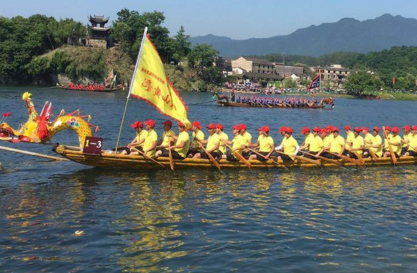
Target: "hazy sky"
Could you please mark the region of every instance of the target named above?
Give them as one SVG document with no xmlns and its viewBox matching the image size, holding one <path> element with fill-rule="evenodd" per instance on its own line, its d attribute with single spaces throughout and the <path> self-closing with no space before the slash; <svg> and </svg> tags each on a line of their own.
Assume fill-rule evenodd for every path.
<svg viewBox="0 0 417 273">
<path fill-rule="evenodd" d="M 334 22 L 346 17 L 354 18 L 360 20 L 372 19 L 386 13 L 411 18 L 417 18 L 417 0 L 411 0 L 277 0 L 159 0 L 113 0 L 109 1 L 105 0 L 100 1 L 94 0 L 0 0 L 0 16 L 11 17 L 19 15 L 26 17 L 37 13 L 60 18 L 72 18 L 87 24 L 87 15 L 92 14 L 110 16 L 111 20 L 117 19 L 116 13 L 124 8 L 137 11 L 141 13 L 155 10 L 163 12 L 166 17 L 164 25 L 170 30 L 171 36 L 177 32 L 181 25 L 185 26 L 186 33 L 192 36 L 199 36 L 210 34 L 230 37 L 236 39 L 263 38 L 288 34 L 298 29 L 327 22 Z"/>
</svg>

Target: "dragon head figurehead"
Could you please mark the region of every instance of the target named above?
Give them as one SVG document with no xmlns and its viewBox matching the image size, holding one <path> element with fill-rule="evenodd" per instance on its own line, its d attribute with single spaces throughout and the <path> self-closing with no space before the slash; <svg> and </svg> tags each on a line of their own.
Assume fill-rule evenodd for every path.
<svg viewBox="0 0 417 273">
<path fill-rule="evenodd" d="M 4 122 L 0 124 L 0 140 L 8 138 L 17 137 L 20 141 L 31 142 L 35 142 L 37 143 L 50 141 L 54 135 L 60 131 L 69 129 L 75 131 L 79 137 L 80 146 L 83 146 L 86 136 L 91 136 L 93 135 L 90 127 L 94 126 L 83 119 L 86 118 L 90 119 L 90 116 L 79 116 L 80 112 L 81 111 L 77 110 L 65 116 L 65 111 L 62 109 L 60 114 L 54 121 L 50 121 L 52 114 L 52 104 L 53 103 L 46 101 L 40 115 L 36 110 L 33 102 L 31 98 L 32 94 L 26 91 L 22 96 L 22 99 L 26 104 L 28 112 L 28 119 L 26 123 L 22 124 L 19 130 L 15 130 L 8 124 Z M 96 126 L 96 131 L 99 129 Z"/>
</svg>

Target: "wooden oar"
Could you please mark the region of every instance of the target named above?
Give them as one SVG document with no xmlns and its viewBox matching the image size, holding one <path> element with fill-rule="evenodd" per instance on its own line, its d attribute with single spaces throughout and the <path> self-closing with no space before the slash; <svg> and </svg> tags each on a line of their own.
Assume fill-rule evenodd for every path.
<svg viewBox="0 0 417 273">
<path fill-rule="evenodd" d="M 247 148 L 248 150 L 262 157 L 267 160 L 268 160 L 270 159 L 265 156 L 254 150 L 250 148 Z M 271 160 L 274 164 L 279 165 L 280 165 L 278 162 L 274 161 L 276 160 Z M 281 164 L 281 167 L 282 165 L 285 169 L 287 167 L 283 164 Z"/>
<path fill-rule="evenodd" d="M 365 162 L 362 156 L 356 151 L 351 150 L 353 151 L 352 152 L 358 159 L 361 163 L 361 165 L 364 165 Z"/>
<path fill-rule="evenodd" d="M 383 131 L 383 135 L 388 144 L 389 151 L 391 156 L 391 159 L 394 164 L 397 162 L 397 158 L 396 157 L 392 147 L 389 141 L 385 131 L 385 126 L 382 127 Z"/>
<path fill-rule="evenodd" d="M 174 165 L 173 161 L 172 150 L 169 148 L 172 146 L 167 147 L 170 149 L 168 149 L 169 155 L 170 167 L 173 172 L 174 170 Z"/>
<path fill-rule="evenodd" d="M 322 165 L 321 164 L 319 161 L 311 159 L 301 156 L 294 155 L 293 157 L 298 160 L 303 161 L 314 164 L 318 166 Z M 277 153 L 286 155 L 288 155 L 284 153 L 279 151 L 276 151 Z"/>
<path fill-rule="evenodd" d="M 251 167 L 250 161 L 249 163 L 238 151 L 234 151 L 233 154 L 241 161 L 250 169 Z M 221 140 L 231 151 L 234 149 L 223 140 Z"/>
<path fill-rule="evenodd" d="M 314 157 L 318 157 L 317 158 L 327 162 L 335 164 L 340 166 L 342 163 L 336 160 L 327 158 L 326 157 L 318 156 L 315 155 L 307 152 L 303 152 L 303 153 Z"/>
<path fill-rule="evenodd" d="M 143 153 L 143 152 L 139 150 L 134 147 L 131 147 L 132 149 L 136 151 L 146 159 L 151 161 L 158 165 L 162 166 L 164 168 L 169 169 L 166 166 L 152 158 L 145 155 L 145 153 Z"/>
<path fill-rule="evenodd" d="M 204 147 L 202 143 L 199 140 L 199 142 L 201 145 L 201 147 L 203 150 L 207 155 L 209 159 L 217 168 L 221 173 L 221 167 L 220 165 L 211 154 L 207 152 L 207 151 Z"/>
<path fill-rule="evenodd" d="M 22 150 L 18 149 L 9 148 L 9 147 L 0 146 L 0 150 L 3 150 L 18 153 L 33 156 L 50 159 L 60 161 L 69 161 L 68 159 L 64 158 L 46 155 L 32 152 Z"/>
<path fill-rule="evenodd" d="M 371 147 L 367 147 L 369 153 L 373 161 L 377 162 L 378 160 L 378 158 L 375 154 L 371 149 L 372 149 Z"/>
<path fill-rule="evenodd" d="M 329 151 L 325 151 L 328 153 L 336 156 L 346 161 L 356 164 L 358 166 L 363 167 L 363 165 L 360 161 L 350 158 L 346 156 L 337 154 Z"/>
</svg>

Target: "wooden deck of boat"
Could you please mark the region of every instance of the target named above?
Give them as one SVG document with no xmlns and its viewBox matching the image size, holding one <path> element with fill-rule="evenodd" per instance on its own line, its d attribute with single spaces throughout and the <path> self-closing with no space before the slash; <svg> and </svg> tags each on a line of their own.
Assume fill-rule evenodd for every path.
<svg viewBox="0 0 417 273">
<path fill-rule="evenodd" d="M 100 155 L 92 155 L 84 154 L 80 151 L 64 148 L 66 147 L 61 145 L 55 148 L 55 152 L 67 158 L 72 161 L 85 165 L 97 167 L 123 168 L 138 169 L 161 169 L 161 166 L 153 162 L 138 155 L 125 155 L 119 154 L 103 153 Z M 284 168 L 282 169 L 297 167 L 338 167 L 339 165 L 333 163 L 321 161 L 321 166 L 297 160 L 287 162 L 280 161 L 276 162 L 269 160 L 265 162 L 261 162 L 257 160 L 250 160 L 251 168 Z M 174 160 L 175 169 L 194 168 L 216 168 L 208 159 L 193 159 L 187 158 L 182 160 Z M 394 165 L 390 158 L 379 158 L 378 161 L 372 161 L 372 159 L 366 158 L 364 166 L 373 166 Z M 245 169 L 249 168 L 242 163 L 237 161 L 229 161 L 222 159 L 219 163 L 222 168 L 240 168 Z M 417 164 L 417 157 L 405 157 L 399 159 L 395 165 L 408 165 Z M 170 164 L 168 158 L 159 157 L 157 161 L 169 168 Z M 340 160 L 341 166 L 350 167 L 357 166 L 353 163 Z"/>
</svg>

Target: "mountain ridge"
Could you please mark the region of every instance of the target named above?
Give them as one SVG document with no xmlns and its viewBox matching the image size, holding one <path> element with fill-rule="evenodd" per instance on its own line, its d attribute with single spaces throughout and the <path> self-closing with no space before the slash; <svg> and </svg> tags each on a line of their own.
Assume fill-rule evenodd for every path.
<svg viewBox="0 0 417 273">
<path fill-rule="evenodd" d="M 191 37 L 190 40 L 193 45 L 204 43 L 211 45 L 220 52 L 220 56 L 227 57 L 234 57 L 252 55 L 256 55 L 279 54 L 285 52 L 285 54 L 313 56 L 319 56 L 335 52 L 350 52 L 367 53 L 373 51 L 379 51 L 390 48 L 394 46 L 417 46 L 417 19 L 413 18 L 406 18 L 400 15 L 392 15 L 387 13 L 373 19 L 367 19 L 362 21 L 352 18 L 343 18 L 336 22 L 330 23 L 323 23 L 317 26 L 313 25 L 303 28 L 298 29 L 287 35 L 278 35 L 267 38 L 253 38 L 241 40 L 237 40 L 227 37 L 210 34 L 202 36 Z"/>
</svg>

